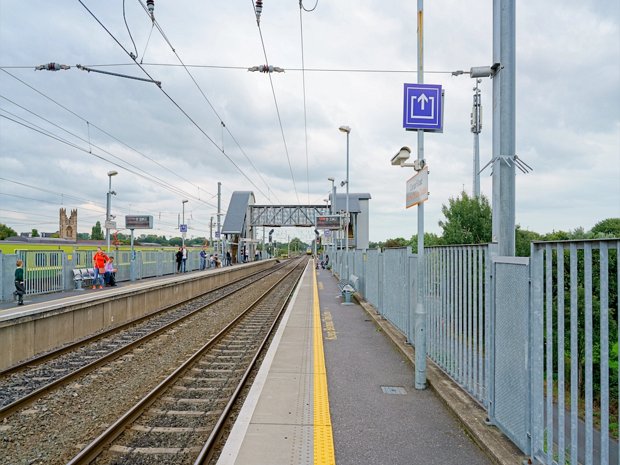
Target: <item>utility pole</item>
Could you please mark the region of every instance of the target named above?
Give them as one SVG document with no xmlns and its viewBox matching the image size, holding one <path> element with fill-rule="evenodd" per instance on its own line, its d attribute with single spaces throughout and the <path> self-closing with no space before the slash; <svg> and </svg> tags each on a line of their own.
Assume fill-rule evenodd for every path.
<svg viewBox="0 0 620 465">
<path fill-rule="evenodd" d="M 216 237 L 218 242 L 218 246 L 217 250 L 221 257 L 223 253 L 223 251 L 221 247 L 221 226 L 220 222 L 221 210 L 221 182 L 218 182 L 218 200 L 217 223 L 217 230 Z"/>
<path fill-rule="evenodd" d="M 493 156 L 492 241 L 498 243 L 498 255 L 503 256 L 515 256 L 515 208 L 516 198 L 515 187 L 516 139 L 515 96 L 516 79 L 515 70 L 515 0 L 493 0 L 493 62 L 500 64 L 493 81 Z"/>
<path fill-rule="evenodd" d="M 213 217 L 210 217 L 210 243 L 213 248 Z M 214 249 L 215 251 L 215 246 Z"/>
<path fill-rule="evenodd" d="M 471 116 L 471 131 L 474 135 L 473 144 L 473 184 L 472 193 L 475 198 L 480 198 L 479 153 L 479 137 L 482 127 L 482 117 L 481 98 L 479 84 L 483 81 L 479 78 L 477 78 L 473 96 L 473 106 Z"/>
</svg>

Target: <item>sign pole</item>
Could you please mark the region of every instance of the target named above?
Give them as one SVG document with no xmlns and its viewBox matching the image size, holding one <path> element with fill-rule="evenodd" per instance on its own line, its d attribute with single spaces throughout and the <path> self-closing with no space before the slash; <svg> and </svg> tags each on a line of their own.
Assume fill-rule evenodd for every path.
<svg viewBox="0 0 620 465">
<path fill-rule="evenodd" d="M 418 211 L 418 229 L 417 233 L 418 237 L 417 290 L 417 301 L 414 315 L 415 333 L 414 343 L 415 347 L 415 389 L 422 390 L 426 388 L 426 310 L 424 304 L 424 227 L 424 201 L 417 205 Z M 418 84 L 424 84 L 423 65 L 423 0 L 418 0 L 417 5 L 417 29 L 418 41 L 417 64 Z M 417 130 L 418 135 L 417 160 L 421 163 L 424 158 L 424 131 L 419 129 Z"/>
</svg>

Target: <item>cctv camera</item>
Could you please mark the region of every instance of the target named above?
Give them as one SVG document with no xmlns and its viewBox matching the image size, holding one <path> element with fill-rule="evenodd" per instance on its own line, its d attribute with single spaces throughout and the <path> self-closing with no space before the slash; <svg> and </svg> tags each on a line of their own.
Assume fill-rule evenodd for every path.
<svg viewBox="0 0 620 465">
<path fill-rule="evenodd" d="M 391 160 L 391 164 L 394 166 L 399 166 L 403 164 L 408 159 L 409 159 L 411 153 L 411 149 L 409 147 L 405 146 L 400 149 L 400 150 Z"/>
</svg>

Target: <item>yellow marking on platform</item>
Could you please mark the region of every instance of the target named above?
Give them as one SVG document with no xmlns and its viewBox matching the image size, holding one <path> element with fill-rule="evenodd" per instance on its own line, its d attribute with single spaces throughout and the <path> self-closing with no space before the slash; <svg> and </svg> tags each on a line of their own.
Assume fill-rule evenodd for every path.
<svg viewBox="0 0 620 465">
<path fill-rule="evenodd" d="M 323 318 L 327 340 L 337 340 L 337 335 L 333 321 L 332 317 L 331 312 L 327 311 L 323 311 Z"/>
<path fill-rule="evenodd" d="M 314 464 L 321 465 L 335 465 L 335 457 L 333 441 L 333 436 L 329 406 L 329 402 L 322 333 L 319 299 L 316 272 L 313 275 L 313 346 L 314 368 L 314 433 L 313 437 L 314 441 Z"/>
</svg>

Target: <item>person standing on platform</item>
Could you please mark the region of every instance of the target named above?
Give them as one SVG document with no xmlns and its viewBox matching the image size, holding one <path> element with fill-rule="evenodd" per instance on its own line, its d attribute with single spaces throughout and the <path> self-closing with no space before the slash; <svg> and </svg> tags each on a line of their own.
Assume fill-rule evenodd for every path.
<svg viewBox="0 0 620 465">
<path fill-rule="evenodd" d="M 18 305 L 24 305 L 23 298 L 25 291 L 24 279 L 23 260 L 17 260 L 15 274 L 14 273 L 15 287 L 16 291 L 15 292 L 18 298 Z"/>
<path fill-rule="evenodd" d="M 182 272 L 184 273 L 187 271 L 186 266 L 186 265 L 188 254 L 187 250 L 185 246 L 183 246 L 182 249 Z"/>
<path fill-rule="evenodd" d="M 183 257 L 183 248 L 181 247 L 180 246 L 177 252 L 176 251 L 175 257 L 177 265 L 177 273 L 181 272 L 181 269 Z"/>
<path fill-rule="evenodd" d="M 97 247 L 97 251 L 93 257 L 94 273 L 93 288 L 91 289 L 96 289 L 97 284 L 99 281 L 99 288 L 103 290 L 103 278 L 105 271 L 105 265 L 109 258 L 102 250 L 101 247 Z"/>
<path fill-rule="evenodd" d="M 205 270 L 207 267 L 207 253 L 204 247 L 203 247 L 200 253 L 200 268 L 201 270 Z"/>
<path fill-rule="evenodd" d="M 226 254 L 226 266 L 231 266 L 232 264 L 232 259 L 230 251 L 227 251 Z"/>
</svg>

